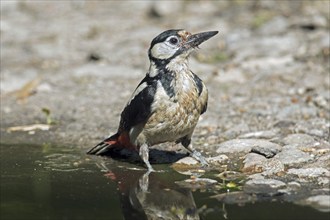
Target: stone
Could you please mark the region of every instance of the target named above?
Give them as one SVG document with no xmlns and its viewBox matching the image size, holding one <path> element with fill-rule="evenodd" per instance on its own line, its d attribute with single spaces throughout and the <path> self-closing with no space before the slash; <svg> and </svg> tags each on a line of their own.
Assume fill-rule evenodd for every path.
<svg viewBox="0 0 330 220">
<path fill-rule="evenodd" d="M 298 204 L 303 205 L 307 205 L 311 206 L 316 209 L 322 212 L 330 212 L 330 195 L 318 195 L 309 197 L 308 198 L 297 202 Z"/>
<path fill-rule="evenodd" d="M 218 70 L 217 75 L 218 76 L 214 79 L 220 83 L 224 84 L 227 83 L 239 83 L 241 84 L 246 83 L 247 80 L 245 75 L 242 72 L 242 71 L 237 68 L 230 68 L 225 70 L 223 69 Z M 247 125 L 245 124 L 247 126 L 241 127 L 245 129 L 246 128 L 248 129 Z"/>
<path fill-rule="evenodd" d="M 330 177 L 330 171 L 324 168 L 299 168 L 301 169 L 292 168 L 287 171 L 287 174 L 290 174 L 298 176 L 300 178 L 315 178 L 323 176 L 324 177 Z"/>
<path fill-rule="evenodd" d="M 303 106 L 296 104 L 291 104 L 293 105 L 283 107 L 277 114 L 276 117 L 277 119 L 282 120 L 289 118 L 293 118 L 297 115 L 303 115 L 307 117 L 315 117 L 317 114 L 317 109 L 313 107 L 309 107 Z"/>
<path fill-rule="evenodd" d="M 277 132 L 273 130 L 266 130 L 264 131 L 259 131 L 247 133 L 240 135 L 239 138 L 245 138 L 249 139 L 254 138 L 270 139 L 275 137 L 277 134 Z"/>
<path fill-rule="evenodd" d="M 319 143 L 323 139 L 319 139 L 320 137 L 324 139 L 324 140 L 328 140 L 329 132 L 329 123 L 327 119 L 325 118 L 329 118 L 330 112 L 329 110 L 327 114 L 325 109 L 324 108 L 325 111 L 320 111 L 319 115 L 320 114 L 323 114 L 322 118 L 312 118 L 309 120 L 302 120 L 296 123 L 294 130 L 294 131 L 298 132 L 302 134 L 310 135 L 312 137 L 318 137 L 318 141 Z"/>
<path fill-rule="evenodd" d="M 301 188 L 301 184 L 297 182 L 293 181 L 288 183 L 287 182 L 287 186 L 288 190 L 292 191 L 296 191 L 300 189 Z"/>
<path fill-rule="evenodd" d="M 288 26 L 288 19 L 283 16 L 277 16 L 272 19 L 264 24 L 260 29 L 259 31 L 264 34 L 272 35 L 273 34 L 278 34 L 284 32 Z"/>
<path fill-rule="evenodd" d="M 263 163 L 267 160 L 264 156 L 254 153 L 248 153 L 243 161 L 244 165 L 242 171 L 245 172 L 250 172 L 254 173 L 258 172 L 262 172 L 262 167 L 261 169 L 262 163 Z"/>
<path fill-rule="evenodd" d="M 327 177 L 319 177 L 317 180 L 318 185 L 325 186 L 327 186 L 327 188 L 330 184 L 330 179 Z"/>
<path fill-rule="evenodd" d="M 212 198 L 216 199 L 220 202 L 227 204 L 239 204 L 250 203 L 256 200 L 256 198 L 252 195 L 245 193 L 241 191 L 236 191 L 234 192 L 228 192 L 215 195 L 210 198 Z"/>
<path fill-rule="evenodd" d="M 198 177 L 203 175 L 204 173 L 205 175 L 205 170 L 200 168 L 202 167 L 201 166 L 199 162 L 195 159 L 191 157 L 184 157 L 174 163 L 171 167 L 176 171 L 181 174 L 189 176 L 196 176 Z"/>
<path fill-rule="evenodd" d="M 223 180 L 229 181 L 233 181 L 239 179 L 241 179 L 245 176 L 242 173 L 234 171 L 225 171 L 221 173 L 215 176 L 217 176 L 217 177 Z"/>
<path fill-rule="evenodd" d="M 266 176 L 275 175 L 273 174 L 277 175 L 281 173 L 282 172 L 284 172 L 285 168 L 284 164 L 279 160 L 274 158 L 273 158 L 266 160 L 264 164 L 262 162 L 261 167 L 263 171 L 262 174 Z"/>
<path fill-rule="evenodd" d="M 183 158 L 182 158 L 174 163 L 176 164 L 180 164 L 188 166 L 197 166 L 199 163 L 197 160 L 191 157 L 185 157 Z"/>
<path fill-rule="evenodd" d="M 151 18 L 158 18 L 170 16 L 174 13 L 181 9 L 182 8 L 182 4 L 178 4 L 177 7 L 172 7 L 170 3 L 171 2 L 163 1 L 161 2 L 157 2 L 157 4 L 152 4 L 151 8 L 150 9 L 149 13 L 148 13 Z"/>
<path fill-rule="evenodd" d="M 310 129 L 312 130 L 308 130 L 307 133 L 314 136 L 320 137 L 324 137 L 325 136 L 325 132 L 323 130 L 317 129 Z"/>
<path fill-rule="evenodd" d="M 291 145 L 295 144 L 307 146 L 305 145 L 312 145 L 316 142 L 312 136 L 305 134 L 291 134 L 289 135 L 283 139 L 284 144 L 287 145 Z"/>
<path fill-rule="evenodd" d="M 289 120 L 280 120 L 276 122 L 273 126 L 276 128 L 278 128 L 282 130 L 286 128 L 290 128 L 291 126 L 291 128 L 296 125 L 296 122 Z"/>
<path fill-rule="evenodd" d="M 257 173 L 250 175 L 246 178 L 251 179 L 265 179 L 264 175 L 263 175 L 260 173 Z"/>
<path fill-rule="evenodd" d="M 191 179 L 188 179 L 184 181 L 188 183 L 192 183 L 207 184 L 213 184 L 217 183 L 217 181 L 212 179 L 206 178 L 195 178 Z"/>
<path fill-rule="evenodd" d="M 228 161 L 229 158 L 227 158 L 229 157 L 223 154 L 213 157 L 206 158 L 206 159 L 210 166 L 211 165 L 220 165 Z"/>
<path fill-rule="evenodd" d="M 323 108 L 327 108 L 329 105 L 329 103 L 326 98 L 320 95 L 319 95 L 315 97 L 314 100 L 314 104 L 319 107 Z"/>
<path fill-rule="evenodd" d="M 292 147 L 293 148 L 286 148 L 284 151 L 284 149 L 273 158 L 275 158 L 282 162 L 284 165 L 288 165 L 291 166 L 307 162 L 312 160 L 314 158 L 308 154 Z"/>
<path fill-rule="evenodd" d="M 279 190 L 286 188 L 286 184 L 283 182 L 278 180 L 272 179 L 254 179 L 247 181 L 243 187 L 243 191 L 247 193 L 260 194 L 271 196 L 272 196 L 276 195 L 280 193 Z"/>
<path fill-rule="evenodd" d="M 260 155 L 253 153 L 249 153 L 251 154 L 248 154 L 243 162 L 244 164 L 242 171 L 244 172 L 253 173 L 262 173 L 259 175 L 264 176 L 268 176 L 280 174 L 282 172 L 284 172 L 285 168 L 283 163 L 277 159 L 274 158 L 268 159 Z"/>
<path fill-rule="evenodd" d="M 319 153 L 321 154 L 323 153 L 327 155 L 323 155 L 318 158 L 316 162 L 319 166 L 320 167 L 330 167 L 330 158 L 329 149 L 326 149 L 322 151 L 320 149 Z"/>
<path fill-rule="evenodd" d="M 281 151 L 282 147 L 280 145 L 274 144 L 276 145 L 272 145 L 271 149 L 270 147 L 266 145 L 262 145 L 254 146 L 251 150 L 251 152 L 257 153 L 266 157 L 267 158 L 271 158 L 275 156 L 275 155 Z"/>
<path fill-rule="evenodd" d="M 218 183 L 217 181 L 212 179 L 206 178 L 190 178 L 192 179 L 188 179 L 181 181 L 176 181 L 175 183 L 182 187 L 193 189 L 204 189 L 209 188 L 213 186 Z"/>
<path fill-rule="evenodd" d="M 272 149 L 278 149 L 279 145 L 266 140 L 254 139 L 234 139 L 221 143 L 215 152 L 220 153 L 238 153 L 245 154 L 250 152 L 253 147 L 267 148 Z"/>
<path fill-rule="evenodd" d="M 247 124 L 245 123 L 241 123 L 239 124 L 234 126 L 229 129 L 223 133 L 223 136 L 227 139 L 231 139 L 235 138 L 242 133 L 249 131 L 249 128 Z"/>
</svg>

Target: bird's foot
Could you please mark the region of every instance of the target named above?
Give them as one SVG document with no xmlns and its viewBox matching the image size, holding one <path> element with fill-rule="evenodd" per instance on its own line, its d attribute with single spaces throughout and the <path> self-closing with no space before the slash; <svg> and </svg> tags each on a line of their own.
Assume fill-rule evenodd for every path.
<svg viewBox="0 0 330 220">
<path fill-rule="evenodd" d="M 139 150 L 139 154 L 143 161 L 147 167 L 148 169 L 148 173 L 150 173 L 155 171 L 150 164 L 149 159 L 149 151 L 148 146 L 147 144 L 143 144 L 140 148 Z"/>
<path fill-rule="evenodd" d="M 203 167 L 209 166 L 208 162 L 206 160 L 201 154 L 201 153 L 195 150 L 191 153 L 191 156 L 197 160 L 201 163 Z"/>
<path fill-rule="evenodd" d="M 156 172 L 150 164 L 149 162 L 147 163 L 146 164 L 148 169 L 147 173 L 150 174 L 152 172 Z"/>
</svg>

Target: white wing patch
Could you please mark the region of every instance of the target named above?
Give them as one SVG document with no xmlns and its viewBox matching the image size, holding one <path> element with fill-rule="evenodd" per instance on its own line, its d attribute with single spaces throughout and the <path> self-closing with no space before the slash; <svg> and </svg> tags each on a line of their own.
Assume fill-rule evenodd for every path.
<svg viewBox="0 0 330 220">
<path fill-rule="evenodd" d="M 136 88 L 134 92 L 131 96 L 130 100 L 128 104 L 142 91 L 147 87 L 147 83 L 145 82 L 143 83 Z"/>
</svg>

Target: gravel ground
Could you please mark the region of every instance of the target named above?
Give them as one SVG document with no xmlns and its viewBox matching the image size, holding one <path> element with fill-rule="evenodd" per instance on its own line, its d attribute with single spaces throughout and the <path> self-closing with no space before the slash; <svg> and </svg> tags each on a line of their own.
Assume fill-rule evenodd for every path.
<svg viewBox="0 0 330 220">
<path fill-rule="evenodd" d="M 329 29 L 329 1 L 185 1 L 181 2 L 127 1 L 63 1 L 54 3 L 49 1 L 3 1 L 1 6 L 1 142 L 8 144 L 37 144 L 66 145 L 86 150 L 108 134 L 116 131 L 121 110 L 137 84 L 143 77 L 148 67 L 147 50 L 152 39 L 165 29 L 184 28 L 192 33 L 211 30 L 219 30 L 219 34 L 201 46 L 201 50 L 191 56 L 190 63 L 191 69 L 203 79 L 209 90 L 209 108 L 200 121 L 194 135 L 194 146 L 213 159 L 211 165 L 215 167 L 235 161 L 237 169 L 247 175 L 248 179 L 243 188 L 247 194 L 291 195 L 303 188 L 311 189 L 309 195 L 295 200 L 301 204 L 312 205 L 323 211 L 330 211 L 329 181 L 330 155 L 329 132 L 330 124 Z M 20 131 L 22 126 L 39 124 L 43 130 Z M 161 145 L 161 149 L 176 149 L 175 146 Z M 288 195 L 287 200 L 293 199 Z"/>
</svg>

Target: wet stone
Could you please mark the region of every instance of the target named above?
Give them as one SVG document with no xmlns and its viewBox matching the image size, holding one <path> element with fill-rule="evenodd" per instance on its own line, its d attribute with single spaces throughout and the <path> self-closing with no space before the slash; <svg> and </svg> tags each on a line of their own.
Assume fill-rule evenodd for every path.
<svg viewBox="0 0 330 220">
<path fill-rule="evenodd" d="M 325 186 L 329 187 L 330 183 L 330 181 L 329 177 L 319 177 L 317 180 L 318 185 Z"/>
<path fill-rule="evenodd" d="M 223 180 L 230 181 L 236 180 L 238 179 L 242 179 L 244 177 L 242 173 L 234 171 L 225 171 L 221 173 L 215 176 L 217 176 L 217 177 Z"/>
<path fill-rule="evenodd" d="M 256 200 L 255 196 L 245 193 L 241 191 L 236 191 L 238 192 L 230 192 L 219 194 L 211 197 L 216 199 L 220 202 L 222 202 L 228 204 L 241 204 L 248 203 L 252 201 Z"/>
<path fill-rule="evenodd" d="M 293 181 L 291 182 L 290 182 L 287 184 L 288 190 L 295 191 L 299 190 L 301 188 L 301 184 L 297 182 Z"/>
<path fill-rule="evenodd" d="M 210 187 L 218 183 L 217 181 L 212 179 L 206 178 L 190 178 L 192 179 L 187 179 L 183 181 L 176 181 L 175 183 L 182 187 L 194 189 L 205 189 Z"/>
<path fill-rule="evenodd" d="M 326 188 L 322 188 L 312 189 L 311 194 L 312 195 L 330 195 L 330 188 L 327 186 Z"/>
<path fill-rule="evenodd" d="M 320 211 L 325 212 L 330 212 L 330 196 L 328 195 L 319 195 L 315 196 L 312 196 L 306 199 L 302 200 L 298 202 L 297 203 L 301 205 L 306 205 L 311 206 Z"/>
<path fill-rule="evenodd" d="M 214 157 L 212 157 L 206 158 L 206 159 L 210 166 L 211 165 L 219 165 L 223 164 L 228 161 L 229 157 L 228 159 L 228 156 L 222 154 Z"/>
<path fill-rule="evenodd" d="M 198 164 L 198 161 L 195 159 L 191 157 L 185 157 L 181 159 L 176 162 L 175 164 L 183 164 L 189 166 L 194 166 Z"/>
<path fill-rule="evenodd" d="M 172 167 L 175 170 L 179 173 L 190 176 L 196 176 L 198 177 L 203 175 L 204 173 L 205 175 L 205 169 L 202 168 L 200 163 L 195 159 L 191 157 L 184 157 L 173 164 Z"/>
<path fill-rule="evenodd" d="M 279 190 L 285 189 L 286 185 L 284 182 L 278 180 L 272 179 L 253 179 L 246 182 L 243 188 L 243 191 L 247 193 L 260 194 L 264 195 L 273 196 L 279 194 L 280 194 Z"/>
</svg>

